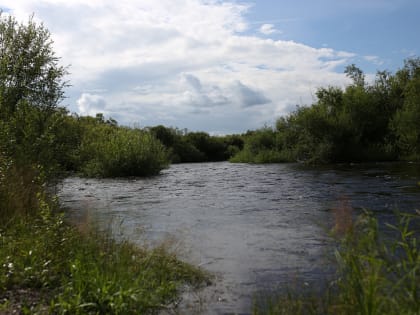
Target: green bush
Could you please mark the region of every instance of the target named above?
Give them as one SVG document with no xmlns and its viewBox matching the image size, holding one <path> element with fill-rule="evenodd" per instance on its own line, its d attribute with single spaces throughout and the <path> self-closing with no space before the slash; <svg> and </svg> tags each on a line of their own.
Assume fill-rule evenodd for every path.
<svg viewBox="0 0 420 315">
<path fill-rule="evenodd" d="M 156 175 L 164 168 L 168 166 L 169 162 L 166 150 L 160 142 L 148 132 L 137 129 L 132 129 L 101 124 L 90 128 L 85 134 L 82 142 L 80 151 L 81 167 L 82 174 L 87 176 L 102 177 L 145 176 Z"/>
<path fill-rule="evenodd" d="M 291 161 L 290 155 L 286 150 L 282 150 L 283 144 L 281 137 L 272 129 L 266 127 L 249 133 L 244 136 L 245 142 L 242 150 L 238 151 L 230 158 L 229 162 L 244 163 L 278 163 Z"/>
<path fill-rule="evenodd" d="M 372 161 L 419 160 L 420 152 L 420 88 L 420 58 L 412 58 L 405 61 L 404 67 L 393 74 L 386 71 L 379 71 L 374 82 L 370 84 L 366 83 L 363 72 L 353 65 L 347 66 L 345 73 L 354 81 L 344 89 L 336 87 L 322 87 L 316 91 L 317 101 L 310 106 L 298 106 L 296 110 L 287 116 L 278 118 L 275 131 L 265 128 L 249 133 L 245 137 L 244 154 L 240 154 L 231 161 L 267 163 L 277 159 L 256 157 L 261 151 L 263 156 L 267 156 L 267 150 L 279 151 L 281 157 L 291 161 L 301 161 L 309 163 L 326 163 Z"/>
</svg>

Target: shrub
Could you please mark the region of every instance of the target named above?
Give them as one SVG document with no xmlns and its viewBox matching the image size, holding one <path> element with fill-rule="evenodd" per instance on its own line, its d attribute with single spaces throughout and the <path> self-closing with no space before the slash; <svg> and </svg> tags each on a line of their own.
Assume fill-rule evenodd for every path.
<svg viewBox="0 0 420 315">
<path fill-rule="evenodd" d="M 133 129 L 104 125 L 100 125 L 94 127 L 86 133 L 82 142 L 81 149 L 81 168 L 82 174 L 89 176 L 104 177 L 144 176 L 156 175 L 169 164 L 168 160 L 167 153 L 163 145 L 154 137 L 148 132 L 137 129 Z"/>
</svg>

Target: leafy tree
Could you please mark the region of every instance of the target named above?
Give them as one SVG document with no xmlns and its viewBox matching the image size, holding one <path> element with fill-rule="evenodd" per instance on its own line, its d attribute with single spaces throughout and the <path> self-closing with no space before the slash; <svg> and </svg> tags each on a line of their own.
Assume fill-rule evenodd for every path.
<svg viewBox="0 0 420 315">
<path fill-rule="evenodd" d="M 356 86 L 363 87 L 365 84 L 365 75 L 364 75 L 362 70 L 355 66 L 355 64 L 351 64 L 345 68 L 345 72 L 347 76 L 353 80 L 353 84 Z"/>
<path fill-rule="evenodd" d="M 258 130 L 245 137 L 245 148 L 234 156 L 233 161 L 250 162 L 265 162 L 273 161 L 273 157 L 290 161 L 300 161 L 322 163 L 337 162 L 408 159 L 420 159 L 420 58 L 413 58 L 406 61 L 403 68 L 394 75 L 387 71 L 379 71 L 374 82 L 370 84 L 365 83 L 365 76 L 361 70 L 354 65 L 347 66 L 345 73 L 352 79 L 352 83 L 344 89 L 336 87 L 321 87 L 316 93 L 318 100 L 310 106 L 299 107 L 286 117 L 281 117 L 277 120 L 275 132 L 271 134 L 266 131 Z"/>
<path fill-rule="evenodd" d="M 6 143 L 3 147 L 7 155 L 13 158 L 18 164 L 27 165 L 32 163 L 42 165 L 47 169 L 52 169 L 66 153 L 56 150 L 61 140 L 53 130 L 57 130 L 58 122 L 67 114 L 57 107 L 59 103 L 63 98 L 66 83 L 63 79 L 66 73 L 66 69 L 59 65 L 59 59 L 55 55 L 52 48 L 52 42 L 49 31 L 41 24 L 36 24 L 31 16 L 27 24 L 19 24 L 14 17 L 5 15 L 0 13 L 0 119 L 3 131 L 1 142 Z"/>
<path fill-rule="evenodd" d="M 260 163 L 271 163 L 284 162 L 288 160 L 283 154 L 283 148 L 284 142 L 281 135 L 283 135 L 268 127 L 264 127 L 254 131 L 248 131 L 243 137 L 244 140 L 243 149 L 230 158 L 230 161 L 235 162 Z"/>
<path fill-rule="evenodd" d="M 180 130 L 176 128 L 170 128 L 160 125 L 146 128 L 168 149 L 170 158 L 173 163 L 196 162 L 219 161 L 223 161 L 227 160 L 236 153 L 243 147 L 243 141 L 241 137 L 237 135 L 221 136 L 211 136 L 205 132 L 189 132 L 185 130 Z"/>
<path fill-rule="evenodd" d="M 397 144 L 401 152 L 401 156 L 406 158 L 420 160 L 420 58 L 416 58 L 407 60 L 403 69 L 397 74 L 405 83 L 402 94 L 403 96 L 403 104 L 401 108 L 399 108 L 392 123 L 394 129 L 396 133 L 397 140 Z"/>
<path fill-rule="evenodd" d="M 172 147 L 175 142 L 177 137 L 179 137 L 176 133 L 176 131 L 171 128 L 167 128 L 162 125 L 157 125 L 159 126 L 150 127 L 149 129 L 154 136 L 164 145 L 167 147 Z"/>
<path fill-rule="evenodd" d="M 58 64 L 59 58 L 55 56 L 52 46 L 52 42 L 49 31 L 41 24 L 36 24 L 31 16 L 27 24 L 20 24 L 11 16 L 5 16 L 0 14 L 0 112 L 3 118 L 7 118 L 17 110 L 20 102 L 25 101 L 32 106 L 38 107 L 47 113 L 51 113 L 57 106 L 64 96 L 64 87 L 67 85 L 63 78 L 66 74 L 66 69 Z"/>
</svg>

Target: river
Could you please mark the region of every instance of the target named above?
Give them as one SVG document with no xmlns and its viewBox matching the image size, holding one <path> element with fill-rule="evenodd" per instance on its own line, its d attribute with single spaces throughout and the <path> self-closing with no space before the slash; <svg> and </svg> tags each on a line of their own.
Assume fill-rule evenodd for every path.
<svg viewBox="0 0 420 315">
<path fill-rule="evenodd" d="M 205 314 L 246 314 L 250 312 L 254 298 L 261 292 L 270 292 L 293 286 L 320 284 L 331 272 L 329 260 L 331 248 L 327 232 L 333 227 L 338 211 L 344 211 L 355 217 L 365 207 L 375 212 L 381 220 L 386 220 L 394 210 L 411 211 L 420 207 L 420 164 L 351 164 L 317 167 L 310 167 L 297 164 L 277 164 L 261 165 L 223 163 L 177 164 L 161 172 L 160 176 L 142 179 L 89 179 L 74 177 L 66 178 L 59 188 L 59 198 L 74 221 L 90 220 L 102 227 L 111 226 L 117 238 L 123 236 L 134 242 L 171 243 L 183 258 L 212 272 L 215 276 L 214 285 L 195 295 L 186 298 L 196 309 L 190 313 L 201 311 Z"/>
</svg>

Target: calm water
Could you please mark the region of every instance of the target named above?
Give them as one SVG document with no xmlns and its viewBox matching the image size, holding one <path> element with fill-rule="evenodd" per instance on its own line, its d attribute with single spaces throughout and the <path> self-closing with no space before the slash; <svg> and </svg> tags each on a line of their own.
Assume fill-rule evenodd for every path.
<svg viewBox="0 0 420 315">
<path fill-rule="evenodd" d="M 312 168 L 294 164 L 255 165 L 219 163 L 173 165 L 159 176 L 145 179 L 83 179 L 75 177 L 66 179 L 60 188 L 59 197 L 73 219 L 82 220 L 88 217 L 102 226 L 112 225 L 117 236 L 121 233 L 134 242 L 173 240 L 183 258 L 216 274 L 215 284 L 198 295 L 187 298 L 197 308 L 205 308 L 204 314 L 249 313 L 253 299 L 258 292 L 307 283 L 318 283 L 330 272 L 328 268 L 329 244 L 326 231 L 334 225 L 334 208 L 352 207 L 356 215 L 363 206 L 373 210 L 385 221 L 395 207 L 406 212 L 420 207 L 420 166 L 416 164 L 381 164 L 328 166 L 320 168 Z"/>
</svg>

